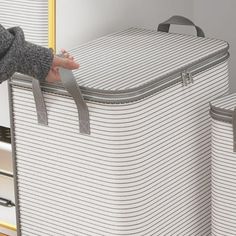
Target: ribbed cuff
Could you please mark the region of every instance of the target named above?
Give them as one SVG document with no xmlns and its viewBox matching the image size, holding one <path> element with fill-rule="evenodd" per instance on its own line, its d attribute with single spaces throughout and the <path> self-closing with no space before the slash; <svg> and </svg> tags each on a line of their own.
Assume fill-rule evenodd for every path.
<svg viewBox="0 0 236 236">
<path fill-rule="evenodd" d="M 14 36 L 6 29 L 0 24 L 0 40 L 1 44 L 0 51 L 0 58 L 5 55 L 5 53 L 10 47 L 14 39 Z"/>
<path fill-rule="evenodd" d="M 1 35 L 0 39 L 2 40 L 0 44 L 1 44 L 0 65 L 0 81 L 4 81 L 8 79 L 17 71 L 18 65 L 21 61 L 19 58 L 20 58 L 21 52 L 21 46 L 24 42 L 24 34 L 21 28 L 19 27 L 14 27 L 7 30 L 5 30 L 1 26 L 1 32 L 0 30 Z"/>
<path fill-rule="evenodd" d="M 31 43 L 26 41 L 21 51 L 21 57 L 22 63 L 19 63 L 18 71 L 24 74 L 29 75 L 39 80 L 44 81 L 46 78 L 48 74 L 52 64 L 53 60 L 53 54 L 51 50 L 47 48 L 37 45 Z"/>
</svg>

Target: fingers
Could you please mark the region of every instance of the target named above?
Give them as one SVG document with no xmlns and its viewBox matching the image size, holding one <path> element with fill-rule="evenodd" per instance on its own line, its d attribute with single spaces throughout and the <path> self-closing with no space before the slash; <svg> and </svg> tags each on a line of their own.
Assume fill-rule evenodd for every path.
<svg viewBox="0 0 236 236">
<path fill-rule="evenodd" d="M 51 68 L 46 79 L 46 81 L 51 82 L 55 82 L 60 80 L 59 67 L 60 67 L 71 70 L 77 69 L 79 68 L 79 64 L 74 61 L 74 57 L 73 57 L 64 49 L 61 50 L 62 56 L 63 57 L 55 55 L 54 56 Z"/>
<path fill-rule="evenodd" d="M 69 70 L 77 69 L 79 68 L 79 64 L 74 61 L 75 60 L 71 60 L 68 58 L 64 58 L 56 56 L 54 56 L 53 63 L 53 67 L 62 67 L 66 69 L 71 69 Z"/>
<path fill-rule="evenodd" d="M 62 49 L 61 52 L 62 53 L 62 57 L 60 56 L 54 55 L 53 63 L 52 64 L 52 68 L 61 67 L 65 68 L 66 69 L 72 70 L 77 69 L 79 68 L 79 64 L 74 61 L 74 57 L 73 57 L 64 49 Z"/>
<path fill-rule="evenodd" d="M 60 78 L 59 69 L 57 68 L 51 68 L 49 72 L 47 78 L 46 76 L 46 81 L 49 82 L 56 82 L 60 80 Z"/>
<path fill-rule="evenodd" d="M 67 58 L 71 60 L 74 60 L 74 57 L 69 54 L 65 49 L 61 49 L 61 53 L 62 53 L 64 58 Z"/>
</svg>

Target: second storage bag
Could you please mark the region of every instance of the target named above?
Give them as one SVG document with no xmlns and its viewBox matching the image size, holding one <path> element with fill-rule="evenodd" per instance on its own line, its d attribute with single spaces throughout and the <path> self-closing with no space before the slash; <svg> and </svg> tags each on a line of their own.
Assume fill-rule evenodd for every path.
<svg viewBox="0 0 236 236">
<path fill-rule="evenodd" d="M 74 48 L 70 52 L 80 64 L 80 69 L 74 72 L 75 79 L 65 71 L 61 71 L 62 83 L 55 84 L 41 83 L 42 93 L 37 80 L 16 73 L 10 83 L 12 125 L 14 146 L 18 223 L 18 233 L 24 236 L 35 235 L 78 235 L 108 236 L 187 235 L 209 235 L 211 228 L 211 189 L 210 185 L 211 125 L 209 114 L 209 102 L 215 98 L 228 92 L 228 44 L 220 40 L 205 38 L 201 29 L 195 25 L 199 37 L 171 33 L 167 32 L 171 23 L 194 24 L 185 18 L 174 17 L 159 26 L 159 31 L 133 28 L 111 34 Z"/>
<path fill-rule="evenodd" d="M 211 102 L 212 130 L 212 234 L 219 236 L 227 236 L 236 235 L 236 164 L 236 93 L 230 95 L 224 96 Z"/>
</svg>

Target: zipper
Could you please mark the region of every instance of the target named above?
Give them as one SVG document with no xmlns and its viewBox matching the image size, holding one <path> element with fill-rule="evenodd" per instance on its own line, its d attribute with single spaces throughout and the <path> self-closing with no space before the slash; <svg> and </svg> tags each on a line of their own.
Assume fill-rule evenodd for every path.
<svg viewBox="0 0 236 236">
<path fill-rule="evenodd" d="M 228 48 L 220 52 L 212 57 L 199 61 L 195 64 L 191 66 L 179 69 L 171 74 L 164 75 L 156 80 L 154 81 L 136 88 L 129 89 L 123 90 L 103 90 L 88 88 L 80 86 L 81 91 L 84 99 L 88 101 L 98 102 L 100 103 L 117 104 L 128 103 L 137 101 L 153 94 L 176 84 L 180 83 L 184 86 L 194 83 L 194 76 L 202 72 L 227 60 L 229 57 Z M 9 82 L 12 85 L 26 89 L 32 89 L 32 78 L 28 76 L 22 75 L 17 72 Z M 53 93 L 64 96 L 70 96 L 67 91 L 66 92 L 61 83 L 55 83 L 51 84 L 42 82 L 41 87 L 45 92 Z"/>
<path fill-rule="evenodd" d="M 220 108 L 215 107 L 211 105 L 210 114 L 213 119 L 223 122 L 232 124 L 233 134 L 233 152 L 236 152 L 236 108 L 232 111 Z"/>
</svg>

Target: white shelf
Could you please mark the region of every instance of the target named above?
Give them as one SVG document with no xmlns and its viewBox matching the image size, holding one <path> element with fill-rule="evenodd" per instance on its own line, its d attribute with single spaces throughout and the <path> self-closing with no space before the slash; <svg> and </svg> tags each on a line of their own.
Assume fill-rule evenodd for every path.
<svg viewBox="0 0 236 236">
<path fill-rule="evenodd" d="M 14 236 L 16 235 L 16 230 L 15 232 L 16 224 L 16 214 L 15 207 L 5 207 L 0 205 L 0 233 L 3 233 L 7 235 Z M 13 170 L 12 165 L 12 161 L 11 144 L 0 142 L 0 171 L 12 175 Z M 15 203 L 14 188 L 14 181 L 12 177 L 4 176 L 5 175 L 0 175 L 0 197 L 10 200 Z"/>
<path fill-rule="evenodd" d="M 0 141 L 0 153 L 1 151 L 5 153 L 6 156 L 7 154 L 7 157 L 11 156 L 12 149 L 11 144 L 3 142 Z"/>
<path fill-rule="evenodd" d="M 0 126 L 9 127 L 10 127 L 9 109 L 8 90 L 7 85 L 7 80 L 0 85 L 0 107 L 1 111 L 0 120 Z"/>
<path fill-rule="evenodd" d="M 4 235 L 11 236 L 17 236 L 17 232 L 14 230 L 3 228 L 0 226 L 0 236 L 2 232 Z"/>
<path fill-rule="evenodd" d="M 14 182 L 13 178 L 0 175 L 0 196 L 9 200 L 10 200 L 15 203 L 14 188 Z M 7 225 L 12 226 L 11 228 L 15 227 L 16 225 L 16 216 L 15 207 L 5 207 L 0 205 L 0 226 L 3 226 L 4 223 L 7 227 Z"/>
<path fill-rule="evenodd" d="M 0 140 L 0 171 L 4 171 L 10 173 L 14 172 L 13 171 L 12 160 L 11 144 L 2 142 Z"/>
<path fill-rule="evenodd" d="M 9 208 L 0 206 L 0 227 L 4 228 L 8 228 L 7 226 L 12 227 L 12 228 L 16 226 L 15 209 L 15 207 L 13 207 Z M 1 224 L 4 224 L 5 226 L 1 226 Z"/>
</svg>

